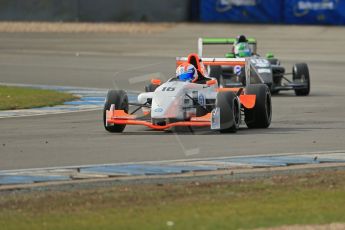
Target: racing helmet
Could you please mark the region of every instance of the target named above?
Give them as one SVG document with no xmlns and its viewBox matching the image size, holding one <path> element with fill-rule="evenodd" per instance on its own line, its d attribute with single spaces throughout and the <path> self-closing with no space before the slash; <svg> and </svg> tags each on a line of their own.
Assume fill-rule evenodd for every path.
<svg viewBox="0 0 345 230">
<path fill-rule="evenodd" d="M 181 65 L 177 67 L 176 72 L 176 77 L 181 81 L 185 81 L 194 82 L 197 80 L 198 76 L 197 70 L 196 69 L 192 64 L 186 63 L 182 63 Z"/>
<path fill-rule="evenodd" d="M 248 43 L 246 42 L 242 42 L 235 44 L 234 51 L 236 57 L 248 57 L 252 56 L 252 52 L 250 48 Z"/>
<path fill-rule="evenodd" d="M 247 42 L 248 41 L 245 35 L 239 35 L 238 37 L 237 35 L 236 42 L 236 43 Z"/>
</svg>

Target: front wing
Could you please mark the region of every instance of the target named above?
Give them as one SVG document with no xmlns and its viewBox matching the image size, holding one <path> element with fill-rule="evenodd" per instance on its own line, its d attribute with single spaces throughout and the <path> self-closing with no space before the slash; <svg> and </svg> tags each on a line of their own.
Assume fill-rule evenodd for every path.
<svg viewBox="0 0 345 230">
<path fill-rule="evenodd" d="M 138 118 L 137 116 L 128 114 L 123 110 L 117 110 L 111 109 L 106 111 L 106 125 L 115 125 L 113 124 L 122 125 L 139 125 L 146 126 L 152 129 L 161 130 L 170 129 L 168 128 L 177 127 L 186 127 L 190 126 L 197 127 L 211 127 L 211 113 L 209 113 L 204 116 L 198 117 L 194 117 L 189 121 L 181 121 L 168 123 L 164 125 L 158 125 L 154 124 L 149 120 L 143 120 Z"/>
</svg>

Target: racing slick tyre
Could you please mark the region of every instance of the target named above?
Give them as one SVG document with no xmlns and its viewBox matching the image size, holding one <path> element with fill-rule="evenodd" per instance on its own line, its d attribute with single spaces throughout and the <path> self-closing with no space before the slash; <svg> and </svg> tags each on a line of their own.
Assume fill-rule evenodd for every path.
<svg viewBox="0 0 345 230">
<path fill-rule="evenodd" d="M 268 128 L 271 122 L 272 112 L 271 98 L 271 94 L 269 88 L 264 84 L 256 84 L 254 85 L 249 85 L 245 90 L 246 94 L 252 94 L 256 95 L 256 100 L 254 108 L 250 109 L 248 109 L 244 108 L 245 120 L 246 125 L 250 128 Z"/>
<path fill-rule="evenodd" d="M 124 110 L 127 114 L 128 112 L 128 98 L 127 93 L 123 90 L 109 90 L 107 94 L 106 100 L 103 111 L 103 121 L 104 127 L 108 132 L 117 133 L 121 132 L 125 129 L 126 125 L 117 125 L 119 124 L 107 125 L 106 122 L 106 111 L 110 109 L 111 105 L 114 104 L 116 110 Z"/>
<path fill-rule="evenodd" d="M 151 83 L 145 86 L 145 92 L 154 92 L 159 86 L 160 85 L 155 85 Z"/>
<path fill-rule="evenodd" d="M 210 78 L 214 78 L 217 79 L 218 85 L 222 84 L 221 83 L 221 79 L 223 71 L 222 72 L 222 67 L 220 66 L 210 66 L 210 70 L 209 75 Z"/>
<path fill-rule="evenodd" d="M 295 64 L 293 67 L 292 74 L 293 72 L 293 81 L 299 83 L 306 83 L 306 88 L 299 89 L 295 89 L 295 95 L 298 96 L 305 96 L 309 95 L 310 91 L 310 78 L 309 71 L 308 67 L 306 63 L 298 63 L 300 64 Z"/>
<path fill-rule="evenodd" d="M 240 123 L 241 121 L 241 117 L 240 104 L 238 98 L 234 92 L 229 91 L 227 92 L 220 92 L 217 94 L 216 103 L 216 108 L 219 108 L 220 112 L 220 127 L 219 131 L 222 133 L 235 133 L 239 128 Z"/>
</svg>

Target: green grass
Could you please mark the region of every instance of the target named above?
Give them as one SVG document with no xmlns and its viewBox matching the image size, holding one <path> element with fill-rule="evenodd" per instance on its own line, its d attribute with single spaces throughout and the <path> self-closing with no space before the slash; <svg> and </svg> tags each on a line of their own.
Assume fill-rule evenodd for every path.
<svg viewBox="0 0 345 230">
<path fill-rule="evenodd" d="M 81 190 L 32 192 L 21 194 L 0 194 L 0 225 L 5 229 L 116 229 L 248 229 L 264 227 L 299 224 L 324 224 L 338 222 L 345 222 L 345 172 L 339 172 L 315 174 L 301 176 L 279 177 L 258 181 L 231 181 L 199 183 L 152 185 L 139 185 L 117 186 L 105 188 L 92 188 Z"/>
<path fill-rule="evenodd" d="M 40 107 L 48 106 L 52 106 L 60 104 L 64 104 L 62 103 L 76 98 L 71 94 L 59 92 L 51 90 L 45 90 L 29 88 L 16 87 L 0 86 L 0 110 L 5 110 L 24 109 Z"/>
</svg>

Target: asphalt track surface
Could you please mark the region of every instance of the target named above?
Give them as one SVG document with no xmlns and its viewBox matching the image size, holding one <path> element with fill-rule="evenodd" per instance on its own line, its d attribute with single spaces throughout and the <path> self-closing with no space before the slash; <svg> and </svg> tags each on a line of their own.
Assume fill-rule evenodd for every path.
<svg viewBox="0 0 345 230">
<path fill-rule="evenodd" d="M 155 76 L 167 79 L 175 70 L 174 56 L 183 56 L 196 51 L 196 39 L 201 36 L 215 37 L 232 36 L 243 33 L 257 38 L 259 42 L 259 53 L 274 52 L 290 70 L 292 63 L 304 61 L 309 65 L 312 81 L 311 95 L 307 97 L 295 97 L 293 92 L 285 92 L 273 97 L 273 115 L 271 128 L 261 130 L 249 130 L 244 125 L 238 133 L 222 135 L 205 130 L 181 133 L 153 131 L 138 126 L 126 127 L 124 134 L 110 134 L 103 129 L 101 111 L 30 117 L 0 119 L 0 170 L 14 169 L 110 163 L 165 160 L 246 155 L 292 153 L 338 150 L 345 150 L 345 27 L 292 26 L 218 25 L 190 25 L 182 24 L 160 33 L 149 34 L 85 33 L 81 34 L 67 33 L 0 33 L 0 82 L 107 88 L 122 88 L 130 90 L 142 90 L 144 85 L 143 80 Z M 224 53 L 217 49 L 219 56 Z"/>
</svg>

